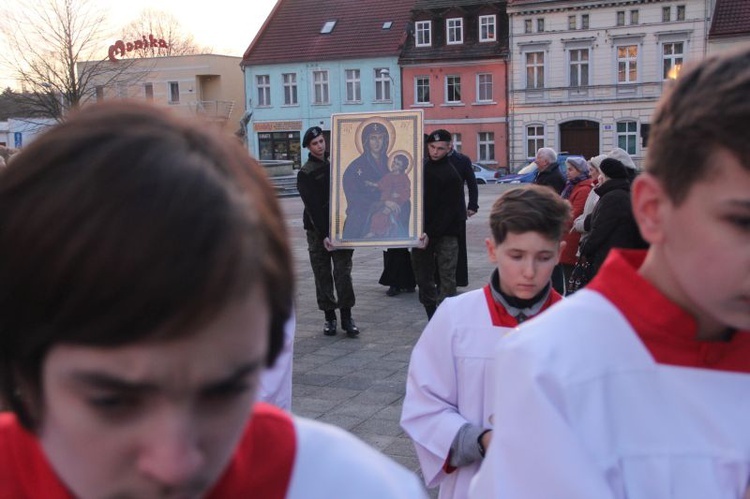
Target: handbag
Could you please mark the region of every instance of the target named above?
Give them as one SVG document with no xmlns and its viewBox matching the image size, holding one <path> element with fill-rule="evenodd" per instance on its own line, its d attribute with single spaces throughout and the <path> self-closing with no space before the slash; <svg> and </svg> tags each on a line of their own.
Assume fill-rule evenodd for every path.
<svg viewBox="0 0 750 499">
<path fill-rule="evenodd" d="M 592 277 L 591 272 L 591 265 L 585 256 L 580 256 L 577 261 L 566 283 L 566 294 L 571 294 L 586 286 Z"/>
</svg>

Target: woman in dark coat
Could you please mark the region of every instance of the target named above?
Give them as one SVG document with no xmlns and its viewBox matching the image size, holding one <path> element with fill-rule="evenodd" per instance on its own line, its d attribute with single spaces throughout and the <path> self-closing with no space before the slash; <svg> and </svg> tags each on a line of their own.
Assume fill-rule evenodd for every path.
<svg viewBox="0 0 750 499">
<path fill-rule="evenodd" d="M 619 160 L 607 158 L 601 162 L 600 169 L 602 174 L 599 185 L 595 190 L 600 198 L 592 214 L 585 222 L 585 226 L 588 231 L 588 236 L 580 247 L 581 254 L 587 258 L 591 265 L 590 270 L 592 276 L 596 274 L 607 256 L 611 248 L 646 248 L 647 244 L 641 236 L 632 212 L 630 193 L 630 182 L 625 166 Z"/>
</svg>

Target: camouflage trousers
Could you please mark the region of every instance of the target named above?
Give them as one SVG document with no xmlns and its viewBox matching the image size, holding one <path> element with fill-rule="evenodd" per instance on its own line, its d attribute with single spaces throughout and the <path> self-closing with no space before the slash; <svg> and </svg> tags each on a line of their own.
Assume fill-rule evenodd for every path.
<svg viewBox="0 0 750 499">
<path fill-rule="evenodd" d="M 331 311 L 337 308 L 350 309 L 355 305 L 355 297 L 351 278 L 353 249 L 343 249 L 330 252 L 325 248 L 323 243 L 324 237 L 315 230 L 306 230 L 309 256 L 315 282 L 317 303 L 320 310 L 325 311 Z"/>
<path fill-rule="evenodd" d="M 427 309 L 436 307 L 447 297 L 456 295 L 456 270 L 458 258 L 458 238 L 454 236 L 445 236 L 429 240 L 427 248 L 423 249 L 413 248 L 411 254 L 412 264 L 419 289 L 419 300 Z M 435 281 L 435 274 L 436 266 L 440 282 L 439 291 Z"/>
</svg>

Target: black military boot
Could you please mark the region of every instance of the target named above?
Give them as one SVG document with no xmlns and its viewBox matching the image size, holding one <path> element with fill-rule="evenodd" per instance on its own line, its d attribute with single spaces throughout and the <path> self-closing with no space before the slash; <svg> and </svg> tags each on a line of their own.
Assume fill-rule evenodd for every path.
<svg viewBox="0 0 750 499">
<path fill-rule="evenodd" d="M 342 328 L 346 333 L 348 337 L 353 338 L 358 336 L 360 332 L 354 321 L 351 316 L 351 309 L 341 309 L 341 320 Z"/>
<path fill-rule="evenodd" d="M 323 331 L 324 335 L 329 336 L 335 336 L 337 333 L 337 322 L 335 313 L 334 309 L 329 311 L 325 311 L 325 321 Z"/>
</svg>

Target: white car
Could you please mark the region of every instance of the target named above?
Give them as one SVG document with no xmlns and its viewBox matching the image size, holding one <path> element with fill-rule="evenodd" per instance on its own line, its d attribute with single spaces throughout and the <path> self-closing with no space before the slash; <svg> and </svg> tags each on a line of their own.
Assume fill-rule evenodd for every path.
<svg viewBox="0 0 750 499">
<path fill-rule="evenodd" d="M 477 184 L 486 184 L 495 183 L 498 181 L 495 177 L 495 170 L 488 169 L 482 165 L 477 163 L 472 164 L 476 179 Z"/>
</svg>

